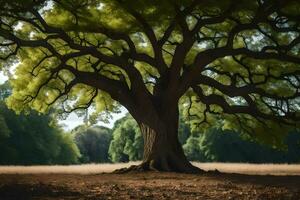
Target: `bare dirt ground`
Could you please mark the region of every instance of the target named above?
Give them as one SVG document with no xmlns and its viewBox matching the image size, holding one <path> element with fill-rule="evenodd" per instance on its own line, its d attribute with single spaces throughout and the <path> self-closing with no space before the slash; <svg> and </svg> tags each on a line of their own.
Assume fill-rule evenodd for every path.
<svg viewBox="0 0 300 200">
<path fill-rule="evenodd" d="M 10 168 L 0 167 L 0 200 L 21 199 L 88 199 L 94 200 L 109 199 L 180 199 L 201 199 L 205 200 L 216 199 L 245 199 L 274 200 L 283 199 L 300 200 L 300 176 L 295 174 L 300 172 L 299 165 L 280 165 L 255 165 L 225 164 L 198 164 L 207 169 L 212 169 L 216 168 L 221 171 L 231 171 L 235 169 L 236 172 L 248 172 L 248 174 L 214 173 L 209 173 L 194 175 L 189 174 L 161 173 L 154 172 L 148 173 L 110 174 L 98 173 L 106 170 L 108 171 L 125 165 L 110 166 L 108 165 L 91 165 L 79 166 L 77 173 L 74 166 L 70 168 L 61 168 L 60 171 L 56 168 L 48 168 L 48 172 L 44 166 L 44 171 L 36 171 L 39 173 L 30 173 L 27 168 L 22 168 L 10 167 L 19 171 L 4 171 Z M 261 175 L 263 171 L 268 172 L 265 174 L 277 174 L 275 175 Z M 84 167 L 87 171 L 88 166 L 91 170 L 84 173 Z M 254 175 L 256 170 L 260 175 Z M 33 170 L 33 166 L 29 169 Z M 295 175 L 287 175 L 289 173 Z"/>
</svg>

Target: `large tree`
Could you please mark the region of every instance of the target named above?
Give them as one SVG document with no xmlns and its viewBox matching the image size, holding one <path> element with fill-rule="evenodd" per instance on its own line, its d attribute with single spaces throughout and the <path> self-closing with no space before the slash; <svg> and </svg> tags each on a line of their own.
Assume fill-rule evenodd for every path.
<svg viewBox="0 0 300 200">
<path fill-rule="evenodd" d="M 30 108 L 45 112 L 53 105 L 68 113 L 85 109 L 91 106 L 96 108 L 92 119 L 103 118 L 102 111 L 116 111 L 119 105 L 123 105 L 138 123 L 144 138 L 144 146 L 143 163 L 136 168 L 145 170 L 150 169 L 184 172 L 195 172 L 200 170 L 188 163 L 178 139 L 178 104 L 183 103 L 191 117 L 200 117 L 196 124 L 209 123 L 214 117 L 227 117 L 247 131 L 249 127 L 256 127 L 256 122 L 267 127 L 272 122 L 284 126 L 296 125 L 300 117 L 299 112 L 300 57 L 299 53 L 300 39 L 300 5 L 298 0 L 167 0 L 163 1 L 129 0 L 1 0 L 0 15 L 0 33 L 2 66 L 7 67 L 19 62 L 12 81 L 14 91 L 7 103 L 17 111 Z"/>
</svg>

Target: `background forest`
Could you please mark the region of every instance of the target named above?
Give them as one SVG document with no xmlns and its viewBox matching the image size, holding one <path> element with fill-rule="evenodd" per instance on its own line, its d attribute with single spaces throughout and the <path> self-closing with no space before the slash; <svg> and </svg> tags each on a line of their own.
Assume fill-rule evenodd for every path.
<svg viewBox="0 0 300 200">
<path fill-rule="evenodd" d="M 124 117 L 116 121 L 112 129 L 100 126 L 87 127 L 84 125 L 79 126 L 68 132 L 64 131 L 57 122 L 52 119 L 50 114 L 44 115 L 31 111 L 25 114 L 24 113 L 17 115 L 15 112 L 8 109 L 5 104 L 5 99 L 10 93 L 8 82 L 0 86 L 0 165 L 59 164 L 99 163 L 116 162 L 124 162 L 141 160 L 143 149 L 143 139 L 137 124 L 133 118 L 128 114 Z M 179 139 L 189 160 L 193 161 L 208 162 L 238 162 L 261 163 L 300 163 L 300 134 L 295 131 L 289 133 L 286 137 L 282 146 L 276 148 L 271 145 L 262 144 L 247 135 L 228 130 L 222 130 L 217 123 L 208 130 L 191 129 L 188 119 L 184 119 L 181 114 L 180 120 Z"/>
</svg>

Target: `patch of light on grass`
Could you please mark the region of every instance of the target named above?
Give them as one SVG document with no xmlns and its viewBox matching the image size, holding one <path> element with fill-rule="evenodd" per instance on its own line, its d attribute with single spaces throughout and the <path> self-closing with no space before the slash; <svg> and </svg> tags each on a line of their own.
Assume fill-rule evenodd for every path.
<svg viewBox="0 0 300 200">
<path fill-rule="evenodd" d="M 93 164 L 73 165 L 69 165 L 63 166 L 63 165 L 41 166 L 0 166 L 0 174 L 94 174 L 105 173 L 109 173 L 117 169 L 128 167 L 134 164 L 140 164 L 137 162 L 129 162 L 131 163 L 103 164 Z"/>
<path fill-rule="evenodd" d="M 300 175 L 300 165 L 298 164 L 260 164 L 238 163 L 205 163 L 193 162 L 194 165 L 202 169 L 207 171 L 210 170 L 214 170 L 216 169 L 221 172 L 228 173 L 248 174 L 251 175 L 279 175 L 277 176 L 286 175 Z"/>
</svg>

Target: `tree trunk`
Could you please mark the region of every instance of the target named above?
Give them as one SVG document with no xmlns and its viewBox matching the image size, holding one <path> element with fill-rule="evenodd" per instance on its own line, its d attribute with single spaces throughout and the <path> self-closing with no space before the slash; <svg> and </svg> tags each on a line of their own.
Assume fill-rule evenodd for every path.
<svg viewBox="0 0 300 200">
<path fill-rule="evenodd" d="M 137 122 L 139 126 L 144 139 L 144 145 L 143 160 L 141 164 L 137 166 L 132 166 L 126 169 L 115 170 L 116 173 L 122 173 L 130 171 L 146 171 L 150 170 L 189 173 L 199 173 L 204 171 L 192 165 L 187 159 L 184 153 L 178 138 L 179 115 L 177 98 L 173 95 L 165 92 L 156 93 L 157 98 L 153 101 L 149 103 L 146 98 L 143 98 L 139 101 L 137 100 L 134 106 L 127 106 L 127 108 L 130 113 Z M 166 98 L 160 98 L 163 93 Z"/>
<path fill-rule="evenodd" d="M 148 126 L 144 124 L 139 125 L 144 138 L 144 150 L 143 161 L 141 166 L 146 170 L 169 171 L 191 173 L 199 172 L 201 170 L 191 165 L 191 163 L 187 159 L 184 153 L 178 138 L 174 136 L 170 137 L 170 135 L 163 131 L 157 131 Z"/>
<path fill-rule="evenodd" d="M 140 167 L 144 170 L 169 171 L 175 172 L 190 173 L 194 173 L 203 172 L 198 168 L 193 166 L 187 159 L 184 153 L 181 145 L 178 139 L 178 110 L 175 110 L 175 112 L 169 112 L 164 115 L 161 115 L 160 119 L 155 119 L 155 117 L 149 120 L 147 120 L 151 125 L 144 123 L 139 123 L 140 129 L 144 139 L 144 148 L 143 161 Z"/>
</svg>

